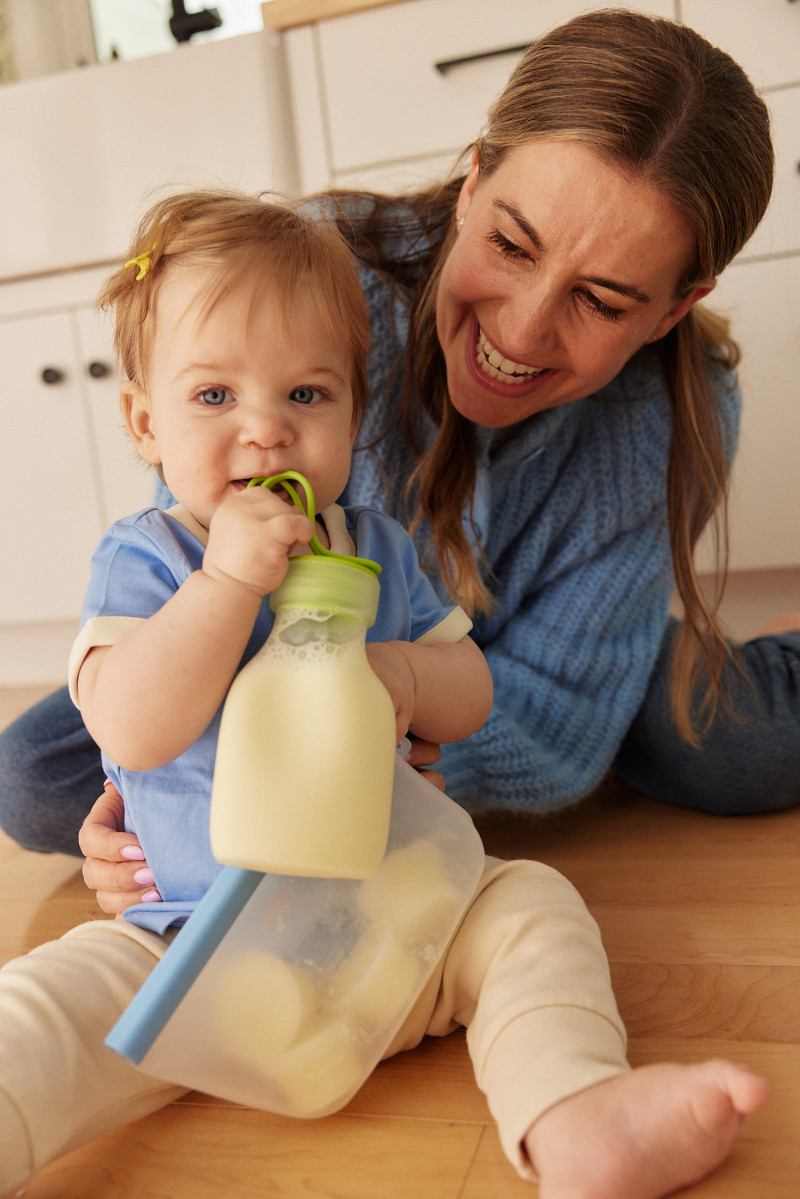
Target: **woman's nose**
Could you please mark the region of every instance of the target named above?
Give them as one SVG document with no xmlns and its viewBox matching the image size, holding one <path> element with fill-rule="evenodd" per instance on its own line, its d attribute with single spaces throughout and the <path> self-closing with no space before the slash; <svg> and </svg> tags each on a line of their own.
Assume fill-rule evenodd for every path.
<svg viewBox="0 0 800 1199">
<path fill-rule="evenodd" d="M 534 365 L 539 365 L 534 360 L 543 355 L 552 355 L 562 345 L 559 330 L 559 309 L 554 297 L 543 287 L 533 287 L 515 296 L 504 305 L 499 314 L 499 331 L 503 353 L 513 360 L 526 361 Z"/>
</svg>

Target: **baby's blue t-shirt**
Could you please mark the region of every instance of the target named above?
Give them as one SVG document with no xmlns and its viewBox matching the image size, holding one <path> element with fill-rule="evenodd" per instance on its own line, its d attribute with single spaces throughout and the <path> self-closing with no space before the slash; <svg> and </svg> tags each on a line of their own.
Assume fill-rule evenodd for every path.
<svg viewBox="0 0 800 1199">
<path fill-rule="evenodd" d="M 221 869 L 211 851 L 209 836 L 210 794 L 222 705 L 201 737 L 187 751 L 163 767 L 148 771 L 126 771 L 103 754 L 104 768 L 125 799 L 126 828 L 138 836 L 163 903 L 136 906 L 126 909 L 125 919 L 158 932 L 187 918 Z M 201 567 L 205 546 L 202 529 L 190 516 L 185 524 L 178 509 L 172 514 L 152 508 L 117 522 L 106 534 L 95 553 L 71 667 L 73 680 L 91 646 L 115 643 L 126 631 L 161 608 L 191 573 Z M 412 542 L 403 527 L 384 514 L 364 507 L 333 508 L 323 515 L 342 513 L 351 542 L 343 549 L 381 563 L 379 607 L 376 619 L 366 636 L 369 641 L 459 640 L 471 629 L 470 621 L 460 608 L 442 603 L 420 567 Z M 239 668 L 248 662 L 265 642 L 274 621 L 265 597 Z"/>
</svg>

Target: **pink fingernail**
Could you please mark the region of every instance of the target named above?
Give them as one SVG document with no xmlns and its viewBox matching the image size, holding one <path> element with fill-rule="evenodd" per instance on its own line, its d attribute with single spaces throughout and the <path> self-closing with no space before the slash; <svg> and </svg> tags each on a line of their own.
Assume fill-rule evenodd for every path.
<svg viewBox="0 0 800 1199">
<path fill-rule="evenodd" d="M 121 856 L 127 860 L 144 860 L 145 856 L 144 852 L 139 845 L 127 845 L 121 851 Z"/>
<path fill-rule="evenodd" d="M 162 901 L 162 897 L 157 890 L 150 890 L 143 894 L 140 901 L 142 903 L 154 903 Z"/>
<path fill-rule="evenodd" d="M 155 878 L 148 866 L 135 872 L 134 879 L 139 885 L 151 885 L 155 883 Z"/>
</svg>

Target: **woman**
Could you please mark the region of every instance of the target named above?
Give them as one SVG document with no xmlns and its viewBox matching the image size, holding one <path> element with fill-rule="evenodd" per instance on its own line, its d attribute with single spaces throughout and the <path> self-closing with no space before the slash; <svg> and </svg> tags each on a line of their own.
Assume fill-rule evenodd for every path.
<svg viewBox="0 0 800 1199">
<path fill-rule="evenodd" d="M 538 811 L 563 807 L 589 792 L 612 767 L 656 797 L 721 812 L 764 810 L 796 803 L 800 789 L 800 632 L 758 638 L 734 654 L 697 585 L 691 557 L 702 528 L 715 517 L 724 564 L 726 475 L 735 447 L 740 399 L 733 370 L 737 355 L 723 322 L 697 306 L 761 221 L 771 191 L 773 159 L 766 108 L 733 60 L 681 25 L 623 10 L 581 16 L 545 36 L 528 50 L 492 110 L 464 175 L 423 193 L 407 197 L 333 196 L 312 201 L 334 210 L 359 262 L 372 323 L 371 407 L 360 436 L 345 502 L 377 504 L 408 522 L 440 585 L 475 615 L 475 634 L 493 669 L 496 705 L 484 729 L 442 755 L 448 792 L 469 808 L 506 806 Z M 2 741 L 3 826 L 31 849 L 69 848 L 99 782 L 96 752 L 60 692 L 12 726 Z M 114 832 L 119 800 L 109 795 L 83 831 L 83 849 L 97 859 L 84 872 L 110 911 L 141 895 L 148 871 L 119 862 L 138 853 L 131 836 Z M 667 618 L 668 600 L 676 583 L 686 613 L 680 626 Z M 435 756 L 420 746 L 417 765 Z"/>
</svg>

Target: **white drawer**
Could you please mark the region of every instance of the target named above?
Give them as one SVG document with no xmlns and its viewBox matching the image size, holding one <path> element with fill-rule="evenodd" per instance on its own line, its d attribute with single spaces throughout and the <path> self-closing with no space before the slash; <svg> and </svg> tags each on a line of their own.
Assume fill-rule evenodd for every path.
<svg viewBox="0 0 800 1199">
<path fill-rule="evenodd" d="M 449 152 L 454 156 L 479 134 L 490 101 L 501 91 L 519 54 L 496 52 L 526 45 L 547 30 L 586 9 L 586 0 L 496 0 L 489 6 L 485 0 L 409 0 L 404 3 L 321 22 L 318 28 L 320 57 L 330 140 L 330 170 L 335 174 L 355 171 L 365 166 Z M 643 0 L 627 6 L 673 18 L 674 0 Z"/>
<path fill-rule="evenodd" d="M 755 86 L 760 89 L 800 82 L 800 3 L 788 0 L 714 0 L 681 0 L 681 19 L 687 25 L 694 28 L 711 42 L 727 51 L 747 72 Z"/>
</svg>

